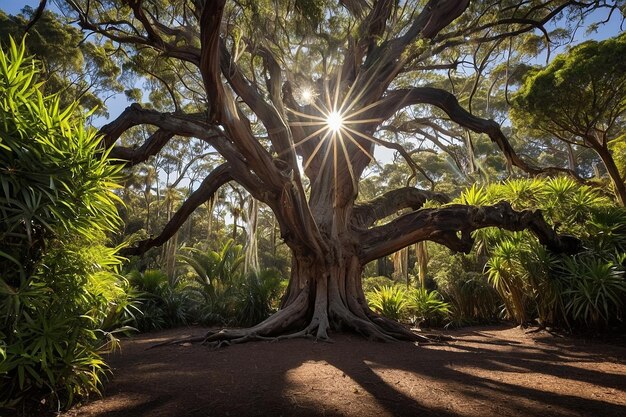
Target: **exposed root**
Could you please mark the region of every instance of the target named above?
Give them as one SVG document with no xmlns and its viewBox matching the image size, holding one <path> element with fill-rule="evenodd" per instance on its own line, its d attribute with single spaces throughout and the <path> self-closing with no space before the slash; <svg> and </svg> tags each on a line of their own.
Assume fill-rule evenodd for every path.
<svg viewBox="0 0 626 417">
<path fill-rule="evenodd" d="M 317 282 L 314 305 L 310 306 L 309 291 L 308 287 L 303 289 L 293 302 L 264 321 L 250 328 L 244 329 L 224 329 L 217 331 L 209 331 L 205 336 L 180 339 L 160 343 L 150 347 L 199 342 L 216 348 L 253 341 L 276 341 L 303 338 L 326 342 L 332 342 L 328 334 L 330 330 L 349 329 L 371 340 L 387 342 L 405 340 L 425 344 L 440 343 L 451 338 L 441 335 L 419 334 L 394 321 L 380 316 L 371 311 L 365 302 L 361 302 L 355 298 L 348 297 L 348 305 L 342 297 L 336 285 L 322 278 Z M 307 321 L 306 327 L 302 328 Z"/>
<path fill-rule="evenodd" d="M 179 339 L 170 340 L 158 343 L 150 346 L 145 349 L 147 350 L 164 346 L 180 344 L 185 343 L 194 343 L 203 342 L 206 336 L 190 336 L 192 337 L 188 337 Z"/>
<path fill-rule="evenodd" d="M 453 340 L 447 336 L 435 334 L 419 334 L 409 329 L 397 322 L 371 313 L 371 320 L 391 335 L 400 340 L 406 340 L 426 344 L 431 344 L 441 342 L 445 340 Z"/>
</svg>

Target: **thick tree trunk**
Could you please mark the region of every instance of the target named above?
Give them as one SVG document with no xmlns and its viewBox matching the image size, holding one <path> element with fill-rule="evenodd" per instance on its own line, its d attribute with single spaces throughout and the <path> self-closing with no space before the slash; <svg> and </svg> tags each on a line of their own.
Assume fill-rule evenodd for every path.
<svg viewBox="0 0 626 417">
<path fill-rule="evenodd" d="M 315 252 L 301 242 L 293 240 L 293 236 L 282 236 L 292 251 L 291 278 L 279 312 L 265 321 L 247 330 L 225 330 L 208 336 L 206 342 L 237 343 L 255 339 L 305 337 L 327 340 L 331 331 L 353 331 L 373 340 L 386 341 L 397 340 L 428 341 L 428 338 L 412 332 L 402 325 L 378 315 L 369 308 L 363 291 L 361 281 L 364 264 L 360 253 L 359 232 L 352 221 L 354 198 L 350 188 L 344 184 L 340 195 L 335 192 L 338 182 L 332 181 L 313 186 L 310 202 L 317 229 L 301 231 L 326 241 L 326 246 Z"/>
<path fill-rule="evenodd" d="M 600 157 L 604 164 L 608 174 L 612 182 L 618 202 L 623 206 L 626 206 L 626 185 L 612 156 L 609 150 L 605 146 L 601 146 L 596 149 L 596 151 Z"/>
</svg>

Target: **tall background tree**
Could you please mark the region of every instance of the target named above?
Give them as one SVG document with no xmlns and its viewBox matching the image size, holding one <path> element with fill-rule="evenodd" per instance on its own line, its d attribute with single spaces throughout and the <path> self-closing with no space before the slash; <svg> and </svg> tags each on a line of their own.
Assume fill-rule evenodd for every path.
<svg viewBox="0 0 626 417">
<path fill-rule="evenodd" d="M 35 55 L 41 64 L 42 78 L 45 82 L 46 93 L 59 94 L 62 106 L 67 106 L 77 101 L 86 109 L 95 109 L 96 115 L 106 116 L 105 101 L 113 95 L 124 91 L 122 70 L 112 55 L 113 42 L 92 42 L 84 37 L 79 28 L 62 16 L 49 10 L 43 10 L 39 13 L 30 7 L 25 7 L 22 12 L 16 15 L 10 15 L 0 11 L 0 44 L 9 45 L 9 35 L 18 40 L 28 32 L 25 42 L 28 54 Z"/>
<path fill-rule="evenodd" d="M 458 251 L 469 252 L 473 243 L 472 231 L 491 225 L 512 230 L 531 229 L 542 243 L 555 251 L 573 250 L 573 242 L 558 236 L 537 211 L 515 211 L 506 202 L 488 206 L 453 205 L 423 208 L 425 200 L 448 201 L 444 195 L 412 186 L 417 183 L 434 184 L 416 156 L 434 145 L 445 151 L 464 176 L 478 171 L 473 149 L 490 141 L 501 151 L 503 165 L 509 172 L 522 171 L 532 175 L 570 172 L 566 167 L 541 167 L 517 154 L 494 117 L 502 114 L 489 98 L 494 89 L 483 89 L 485 75 L 504 71 L 494 65 L 494 56 L 505 56 L 511 62 L 519 62 L 524 51 L 511 45 L 524 39 L 547 44 L 556 34 L 547 30 L 548 24 L 560 18 L 574 24 L 596 8 L 618 9 L 622 2 L 522 1 L 472 2 L 467 0 L 415 1 L 344 1 L 339 3 L 309 0 L 279 1 L 202 1 L 174 2 L 133 0 L 105 2 L 74 0 L 60 2 L 65 13 L 74 18 L 84 32 L 113 45 L 116 58 L 154 84 L 149 103 L 133 104 L 101 130 L 107 147 L 141 127 L 150 135 L 135 146 L 117 145 L 111 154 L 137 164 L 162 151 L 169 142 L 193 137 L 207 144 L 223 158 L 171 216 L 158 235 L 139 242 L 129 253 L 140 254 L 171 239 L 195 209 L 204 205 L 226 182 L 235 181 L 272 210 L 284 241 L 292 253 L 291 279 L 280 312 L 250 329 L 226 331 L 208 336 L 208 340 L 237 342 L 268 336 L 328 338 L 328 329 L 350 328 L 374 339 L 415 339 L 419 336 L 369 310 L 359 279 L 366 263 L 428 239 Z M 358 201 L 360 182 L 367 173 L 377 146 L 391 148 L 403 158 L 410 170 L 409 183 L 365 201 Z M 507 67 L 499 90 L 506 97 Z"/>
<path fill-rule="evenodd" d="M 612 183 L 614 192 L 621 205 L 626 205 L 626 187 L 624 173 L 620 171 L 614 157 L 612 149 L 618 147 L 624 140 L 626 105 L 626 62 L 623 58 L 626 53 L 626 35 L 623 34 L 615 38 L 599 42 L 589 41 L 575 47 L 566 54 L 559 55 L 544 69 L 533 71 L 529 74 L 514 101 L 515 105 L 513 114 L 516 125 L 523 126 L 532 134 L 542 133 L 550 135 L 570 146 L 592 149 L 600 159 Z M 575 171 L 578 165 L 574 160 L 569 166 Z"/>
</svg>

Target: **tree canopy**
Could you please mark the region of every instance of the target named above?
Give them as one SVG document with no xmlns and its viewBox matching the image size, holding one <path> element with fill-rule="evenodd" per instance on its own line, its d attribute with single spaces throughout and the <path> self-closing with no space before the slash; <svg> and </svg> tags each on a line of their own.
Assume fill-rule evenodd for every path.
<svg viewBox="0 0 626 417">
<path fill-rule="evenodd" d="M 559 55 L 545 68 L 533 71 L 527 78 L 515 98 L 514 122 L 518 125 L 530 126 L 532 130 L 546 132 L 565 142 L 593 149 L 601 158 L 613 182 L 615 193 L 622 205 L 626 205 L 626 189 L 624 178 L 617 167 L 608 145 L 622 136 L 626 125 L 626 63 L 623 58 L 626 54 L 626 35 L 623 34 L 615 38 L 599 42 L 588 41 L 573 48 L 565 54 Z"/>
</svg>

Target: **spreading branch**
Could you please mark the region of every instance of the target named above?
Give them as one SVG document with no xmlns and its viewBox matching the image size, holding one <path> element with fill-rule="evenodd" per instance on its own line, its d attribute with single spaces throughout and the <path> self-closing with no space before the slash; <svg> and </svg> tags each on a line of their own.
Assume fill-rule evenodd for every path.
<svg viewBox="0 0 626 417">
<path fill-rule="evenodd" d="M 382 226 L 376 227 L 362 233 L 360 239 L 363 243 L 360 259 L 363 264 L 395 252 L 407 246 L 421 241 L 430 240 L 444 245 L 455 251 L 469 253 L 473 244 L 472 232 L 485 227 L 497 227 L 512 231 L 529 230 L 535 234 L 540 242 L 553 251 L 571 253 L 578 251 L 580 242 L 576 239 L 568 236 L 559 236 L 545 221 L 539 210 L 514 211 L 508 202 L 501 202 L 495 205 L 478 207 L 463 205 L 451 205 L 440 208 L 418 210 L 400 217 Z"/>
<path fill-rule="evenodd" d="M 113 159 L 121 160 L 127 165 L 135 165 L 148 160 L 152 156 L 157 154 L 168 142 L 174 135 L 173 133 L 165 130 L 159 129 L 153 134 L 138 148 L 132 148 L 121 146 L 114 146 L 109 155 Z"/>
<path fill-rule="evenodd" d="M 353 212 L 353 222 L 357 228 L 367 228 L 371 226 L 378 220 L 383 219 L 404 209 L 410 208 L 414 210 L 420 209 L 424 205 L 427 200 L 433 200 L 442 203 L 446 203 L 450 201 L 446 195 L 442 194 L 410 187 L 405 187 L 390 191 L 375 199 L 355 206 Z"/>
<path fill-rule="evenodd" d="M 565 173 L 575 178 L 579 181 L 584 181 L 574 170 L 556 167 L 549 167 L 539 168 L 523 160 L 515 151 L 501 129 L 499 124 L 495 121 L 481 118 L 470 113 L 460 105 L 455 95 L 441 89 L 428 87 L 416 87 L 409 89 L 401 89 L 392 91 L 385 97 L 385 104 L 380 107 L 386 111 L 383 118 L 387 118 L 400 109 L 414 104 L 428 104 L 436 106 L 445 112 L 451 120 L 461 126 L 477 133 L 486 134 L 500 149 L 509 163 L 532 175 L 548 174 L 552 175 Z"/>
<path fill-rule="evenodd" d="M 24 33 L 28 33 L 28 32 L 37 22 L 42 16 L 47 4 L 47 0 L 40 0 L 39 4 L 37 8 L 33 14 L 30 20 L 24 29 Z"/>
<path fill-rule="evenodd" d="M 227 164 L 222 164 L 215 169 L 204 179 L 200 185 L 185 201 L 172 217 L 158 236 L 138 242 L 137 246 L 123 249 L 120 253 L 125 256 L 140 255 L 144 253 L 151 248 L 163 245 L 168 240 L 179 230 L 190 215 L 201 205 L 208 201 L 222 185 L 233 179 L 230 166 Z"/>
</svg>

